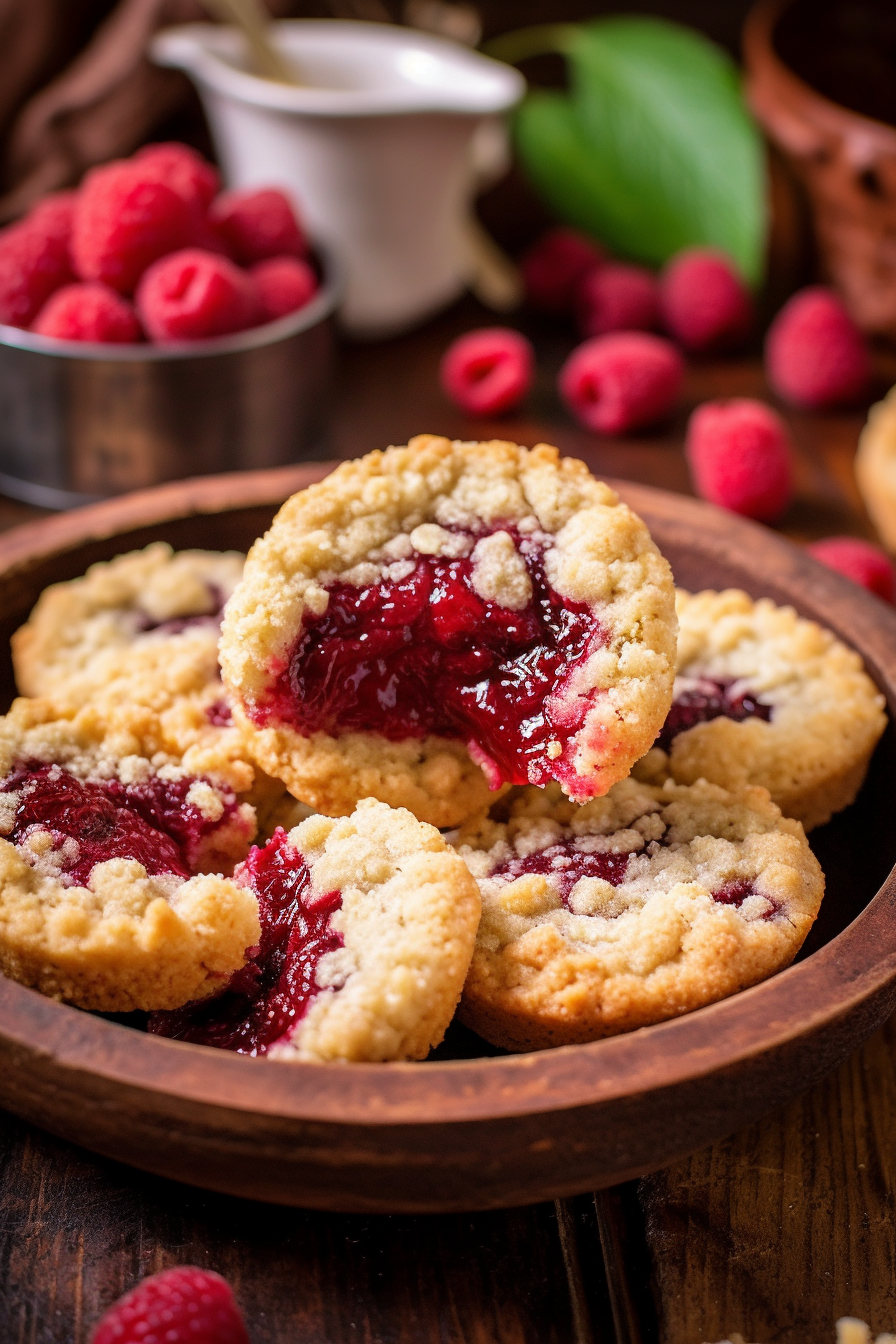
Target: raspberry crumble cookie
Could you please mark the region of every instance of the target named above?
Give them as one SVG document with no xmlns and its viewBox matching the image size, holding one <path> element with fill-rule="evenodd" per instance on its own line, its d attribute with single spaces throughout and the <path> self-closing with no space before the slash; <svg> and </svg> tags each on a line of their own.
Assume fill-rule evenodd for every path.
<svg viewBox="0 0 896 1344">
<path fill-rule="evenodd" d="M 441 1040 L 456 1008 L 473 949 L 480 912 L 479 892 L 469 870 L 433 827 L 419 822 L 408 812 L 368 798 L 347 818 L 312 817 L 287 834 L 279 830 L 266 847 L 253 850 L 236 875 L 258 898 L 262 929 L 260 945 L 221 997 L 172 1013 L 159 1013 L 150 1018 L 149 1030 L 171 1037 L 276 1059 L 377 1061 L 422 1058 Z"/>
<path fill-rule="evenodd" d="M 341 465 L 325 480 L 291 498 L 250 554 L 244 575 L 225 611 L 221 644 L 223 676 L 256 759 L 298 797 L 330 814 L 346 814 L 365 794 L 404 807 L 436 826 L 453 826 L 486 804 L 489 790 L 509 784 L 559 782 L 567 794 L 580 800 L 605 793 L 652 743 L 670 705 L 675 649 L 674 596 L 670 572 L 641 521 L 580 463 L 543 444 L 531 450 L 506 442 L 468 443 L 421 435 L 409 444 Z"/>
<path fill-rule="evenodd" d="M 95 696 L 162 709 L 177 695 L 200 690 L 218 680 L 218 642 L 222 609 L 240 577 L 245 557 L 236 552 L 174 551 L 167 544 L 159 542 L 109 561 L 94 564 L 83 577 L 48 587 L 40 597 L 27 623 L 14 634 L 12 643 L 16 680 L 22 695 L 64 697 L 74 703 L 84 703 Z"/>
<path fill-rule="evenodd" d="M 218 991 L 245 962 L 247 951 L 258 943 L 260 929 L 255 896 L 226 876 L 245 855 L 255 832 L 254 812 L 223 781 L 191 775 L 155 751 L 151 716 L 144 712 L 104 720 L 92 706 L 66 718 L 48 701 L 20 699 L 0 722 L 0 970 L 10 978 L 83 1008 L 108 1011 L 169 1009 Z"/>
<path fill-rule="evenodd" d="M 470 822 L 457 837 L 458 850 L 479 882 L 483 903 L 482 922 L 459 1013 L 461 1020 L 490 1042 L 517 1051 L 593 1040 L 671 1018 L 735 993 L 791 963 L 819 911 L 825 878 L 798 822 L 783 817 L 762 788 L 728 792 L 711 784 L 649 786 L 630 779 L 618 783 L 607 796 L 576 808 L 555 789 L 521 789 L 496 807 L 507 819 Z"/>
<path fill-rule="evenodd" d="M 241 574 L 245 557 L 237 552 L 175 551 L 160 541 L 138 551 L 94 564 L 83 577 L 51 586 L 42 594 L 27 623 L 14 634 L 12 644 L 17 683 L 23 695 L 48 696 L 75 709 L 91 701 L 104 708 L 142 705 L 157 713 L 161 748 L 183 759 L 187 769 L 200 774 L 225 768 L 234 787 L 258 809 L 260 822 L 284 799 L 285 786 L 269 778 L 250 760 L 241 734 L 234 724 L 217 662 L 221 612 Z"/>
<path fill-rule="evenodd" d="M 860 658 L 822 627 L 765 598 L 755 602 L 742 591 L 677 593 L 679 624 L 678 667 L 672 708 L 654 747 L 634 771 L 638 778 L 657 781 L 669 776 L 686 785 L 702 777 L 727 788 L 762 785 L 786 815 L 800 819 L 808 831 L 854 801 L 866 773 L 871 754 L 885 727 L 884 699 L 865 672 Z"/>
</svg>

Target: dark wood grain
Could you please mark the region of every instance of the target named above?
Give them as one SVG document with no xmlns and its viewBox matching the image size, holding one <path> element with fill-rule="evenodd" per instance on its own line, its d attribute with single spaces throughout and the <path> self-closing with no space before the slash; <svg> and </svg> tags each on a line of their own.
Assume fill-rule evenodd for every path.
<svg viewBox="0 0 896 1344">
<path fill-rule="evenodd" d="M 0 1338 L 7 1344 L 86 1344 L 90 1327 L 113 1300 L 143 1276 L 174 1264 L 195 1263 L 227 1276 L 248 1321 L 253 1344 L 358 1344 L 447 1344 L 448 1340 L 476 1344 L 591 1344 L 575 1327 L 555 1208 L 547 1204 L 501 1213 L 421 1219 L 323 1215 L 227 1198 L 178 1186 L 75 1151 L 8 1117 L 0 1118 Z"/>
<path fill-rule="evenodd" d="M 642 1182 L 640 1190 L 662 1324 L 661 1344 L 682 1344 L 727 1338 L 733 1330 L 750 1340 L 773 1340 L 778 1344 L 833 1341 L 833 1322 L 842 1315 L 858 1315 L 877 1333 L 896 1328 L 896 1165 L 893 1122 L 896 1111 L 896 1027 L 892 1021 L 830 1077 L 772 1117 Z"/>
</svg>

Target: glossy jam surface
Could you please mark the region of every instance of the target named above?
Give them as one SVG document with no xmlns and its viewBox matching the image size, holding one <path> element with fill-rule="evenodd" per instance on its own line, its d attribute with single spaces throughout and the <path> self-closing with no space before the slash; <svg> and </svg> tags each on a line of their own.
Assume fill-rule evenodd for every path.
<svg viewBox="0 0 896 1344">
<path fill-rule="evenodd" d="M 495 787 L 502 782 L 541 784 L 564 775 L 562 765 L 588 710 L 588 696 L 570 704 L 562 699 L 572 668 L 606 638 L 587 605 L 562 599 L 546 579 L 543 548 L 509 530 L 524 560 L 532 588 L 532 600 L 519 612 L 480 597 L 472 584 L 473 559 L 419 555 L 407 577 L 359 588 L 340 581 L 329 587 L 329 605 L 321 616 L 308 615 L 269 701 L 256 711 L 257 722 L 286 721 L 305 736 L 319 730 L 335 735 L 355 730 L 375 731 L 394 741 L 433 735 L 465 741 Z M 558 739 L 562 745 L 560 756 L 548 757 L 547 744 Z"/>
<path fill-rule="evenodd" d="M 57 765 L 25 761 L 1 782 L 0 793 L 19 793 L 12 829 L 4 837 L 19 845 L 37 830 L 52 834 L 62 881 L 67 885 L 85 885 L 95 864 L 114 858 L 137 859 L 150 875 L 173 874 L 186 878 L 191 874 L 193 858 L 202 839 L 221 822 L 211 822 L 186 798 L 194 779 L 164 780 L 154 775 L 142 783 L 125 786 L 116 780 L 82 781 Z M 234 810 L 235 803 L 225 804 L 225 816 Z"/>
<path fill-rule="evenodd" d="M 760 702 L 748 693 L 732 694 L 733 682 L 700 678 L 677 694 L 655 744 L 668 752 L 675 736 L 701 723 L 724 716 L 739 722 L 754 717 L 767 722 L 771 720 L 772 708 Z"/>
<path fill-rule="evenodd" d="M 174 1011 L 151 1014 L 148 1030 L 161 1035 L 256 1056 L 265 1054 L 274 1043 L 289 1035 L 319 990 L 314 977 L 320 958 L 344 945 L 341 935 L 330 928 L 330 915 L 342 906 L 342 897 L 338 890 L 317 896 L 312 892 L 309 869 L 301 853 L 287 843 L 285 833 L 279 828 L 265 848 L 252 850 L 242 868 L 242 877 L 258 898 L 261 927 L 261 941 L 247 965 L 233 977 L 227 990 L 216 998 Z"/>
<path fill-rule="evenodd" d="M 562 901 L 568 907 L 568 899 L 577 882 L 584 877 L 599 878 L 617 887 L 624 880 L 631 853 L 588 852 L 577 847 L 571 839 L 565 839 L 547 848 L 522 857 L 515 857 L 501 864 L 491 872 L 490 877 L 513 881 L 529 873 L 548 874 L 555 876 Z"/>
</svg>

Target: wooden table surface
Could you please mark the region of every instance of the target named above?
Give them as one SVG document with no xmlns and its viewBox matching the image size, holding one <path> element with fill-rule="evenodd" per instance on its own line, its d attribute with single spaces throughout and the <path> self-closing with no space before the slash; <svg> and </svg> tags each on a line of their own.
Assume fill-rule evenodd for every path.
<svg viewBox="0 0 896 1344">
<path fill-rule="evenodd" d="M 231 1279 L 255 1344 L 608 1344 L 700 1344 L 739 1335 L 766 1344 L 828 1344 L 838 1316 L 859 1315 L 876 1331 L 896 1330 L 896 1076 L 896 1018 L 828 1079 L 759 1123 L 659 1173 L 597 1195 L 497 1213 L 415 1218 L 328 1215 L 241 1202 L 146 1176 L 85 1153 L 0 1114 L 0 1344 L 86 1344 L 92 1324 L 110 1302 L 142 1276 L 172 1264 L 193 1263 L 214 1268 Z M 585 460 L 593 470 L 687 493 L 690 487 L 681 447 L 687 410 L 710 396 L 767 395 L 758 354 L 691 366 L 681 415 L 661 433 L 627 440 L 600 440 L 575 427 L 556 400 L 555 373 L 573 340 L 570 331 L 539 326 L 529 332 L 538 346 L 539 381 L 525 411 L 496 423 L 471 421 L 449 406 L 437 388 L 437 358 L 453 334 L 493 318 L 467 299 L 423 330 L 385 343 L 344 349 L 326 448 L 332 456 L 355 455 L 426 430 L 464 438 L 506 437 L 530 445 L 544 439 Z M 841 531 L 872 536 L 853 482 L 851 463 L 863 413 L 788 415 L 799 456 L 798 498 L 781 527 L 797 541 Z M 0 498 L 0 528 L 38 516 L 37 511 Z M 879 354 L 880 392 L 896 379 L 896 353 Z"/>
</svg>

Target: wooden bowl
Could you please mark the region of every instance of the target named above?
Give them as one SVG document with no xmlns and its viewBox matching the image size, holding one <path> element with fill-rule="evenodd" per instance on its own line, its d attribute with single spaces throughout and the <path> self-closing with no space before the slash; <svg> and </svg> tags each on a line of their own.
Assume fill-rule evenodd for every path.
<svg viewBox="0 0 896 1344">
<path fill-rule="evenodd" d="M 679 1019 L 599 1042 L 528 1055 L 498 1055 L 469 1034 L 452 1027 L 453 1051 L 481 1057 L 445 1058 L 445 1046 L 430 1063 L 377 1065 L 277 1064 L 155 1037 L 50 1000 L 0 978 L 0 1104 L 58 1135 L 151 1172 L 232 1194 L 324 1209 L 379 1212 L 472 1210 L 519 1204 L 612 1184 L 662 1166 L 756 1118 L 830 1070 L 883 1020 L 896 1001 L 896 880 L 893 875 L 896 744 L 887 732 L 859 802 L 812 838 L 829 880 L 821 915 L 797 963 L 763 984 Z M 176 546 L 246 547 L 267 524 L 282 498 L 326 473 L 325 466 L 306 466 L 168 485 L 23 527 L 0 537 L 0 610 L 6 636 L 23 620 L 45 584 L 81 574 L 88 564 L 161 537 Z M 619 490 L 646 521 L 684 586 L 738 585 L 819 618 L 859 651 L 892 705 L 896 699 L 896 614 L 767 530 L 683 497 L 624 483 Z M 4 655 L 1 673 L 9 697 L 13 693 L 10 660 Z"/>
<path fill-rule="evenodd" d="M 840 290 L 856 322 L 868 332 L 896 338 L 896 127 L 832 100 L 796 73 L 783 53 L 792 48 L 807 68 L 828 69 L 837 47 L 834 35 L 841 16 L 846 33 L 857 28 L 854 0 L 824 0 L 824 23 L 820 21 L 817 0 L 759 0 L 747 17 L 743 33 L 747 99 L 755 115 L 806 190 L 812 207 L 813 221 L 823 270 Z M 858 101 L 871 101 L 855 68 L 851 79 L 842 80 L 845 94 L 851 91 Z M 886 65 L 886 42 L 879 41 L 879 60 Z M 889 22 L 885 6 L 877 6 L 882 26 Z"/>
</svg>

